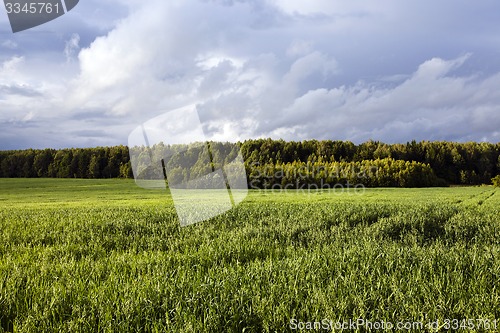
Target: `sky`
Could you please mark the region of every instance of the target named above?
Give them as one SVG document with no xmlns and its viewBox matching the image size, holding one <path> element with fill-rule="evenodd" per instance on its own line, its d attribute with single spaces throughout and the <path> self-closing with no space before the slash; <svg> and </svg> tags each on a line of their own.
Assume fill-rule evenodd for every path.
<svg viewBox="0 0 500 333">
<path fill-rule="evenodd" d="M 348 1 L 330 0 L 149 0 L 81 0 L 73 10 L 53 21 L 26 31 L 12 33 L 5 8 L 0 8 L 0 149 L 87 147 L 127 144 L 128 135 L 138 126 L 169 111 L 189 106 L 196 108 L 208 138 L 217 128 L 218 138 L 231 141 L 265 137 L 299 140 L 311 139 L 348 140 L 358 143 L 375 140 L 391 143 L 426 140 L 477 141 L 500 142 L 500 2 L 493 0 L 470 1 L 458 0 L 383 0 L 379 1 L 357 0 Z M 172 119 L 173 124 L 183 119 Z"/>
</svg>

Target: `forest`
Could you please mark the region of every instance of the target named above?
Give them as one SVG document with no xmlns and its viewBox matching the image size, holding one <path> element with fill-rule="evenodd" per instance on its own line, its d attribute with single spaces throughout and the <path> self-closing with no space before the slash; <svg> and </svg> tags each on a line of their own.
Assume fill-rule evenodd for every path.
<svg viewBox="0 0 500 333">
<path fill-rule="evenodd" d="M 244 160 L 250 188 L 270 188 L 278 184 L 282 185 L 306 183 L 320 187 L 326 184 L 331 185 L 341 183 L 353 184 L 360 183 L 368 187 L 414 187 L 491 184 L 493 178 L 500 174 L 500 143 L 472 142 L 463 143 L 440 141 L 408 142 L 404 144 L 388 144 L 377 141 L 368 141 L 357 145 L 348 141 L 316 140 L 290 141 L 267 139 L 252 139 L 231 145 L 232 149 L 240 149 Z M 128 147 L 122 145 L 111 147 L 56 149 L 36 149 L 0 151 L 0 178 L 133 178 Z M 179 166 L 179 173 L 188 179 L 192 168 Z M 226 154 L 227 158 L 236 156 L 237 150 Z M 225 144 L 212 142 L 213 146 Z"/>
</svg>

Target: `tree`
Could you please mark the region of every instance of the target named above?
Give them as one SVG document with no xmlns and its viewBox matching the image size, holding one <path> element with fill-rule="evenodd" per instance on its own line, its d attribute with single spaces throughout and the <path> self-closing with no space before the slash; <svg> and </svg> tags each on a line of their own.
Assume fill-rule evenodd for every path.
<svg viewBox="0 0 500 333">
<path fill-rule="evenodd" d="M 90 160 L 89 167 L 89 174 L 91 178 L 99 178 L 101 174 L 100 171 L 100 159 L 98 155 L 94 154 L 91 158 Z"/>
<path fill-rule="evenodd" d="M 38 177 L 47 177 L 48 175 L 48 169 L 53 159 L 53 155 L 55 151 L 50 149 L 46 149 L 44 150 L 38 151 L 35 157 L 33 166 Z"/>
<path fill-rule="evenodd" d="M 496 187 L 500 187 L 500 175 L 498 175 L 491 179 L 493 185 Z"/>
<path fill-rule="evenodd" d="M 119 172 L 120 178 L 133 178 L 133 174 L 130 162 L 126 162 L 128 163 L 121 163 L 119 168 Z"/>
</svg>

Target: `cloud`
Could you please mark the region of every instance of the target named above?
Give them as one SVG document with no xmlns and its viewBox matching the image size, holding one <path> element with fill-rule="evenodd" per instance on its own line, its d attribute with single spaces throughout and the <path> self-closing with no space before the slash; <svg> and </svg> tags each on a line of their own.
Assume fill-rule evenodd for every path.
<svg viewBox="0 0 500 333">
<path fill-rule="evenodd" d="M 80 41 L 80 37 L 78 33 L 74 33 L 68 41 L 66 41 L 66 45 L 64 51 L 64 55 L 65 55 L 68 62 L 72 60 L 76 51 L 78 51 L 80 47 L 79 45 Z"/>
<path fill-rule="evenodd" d="M 456 140 L 497 141 L 500 124 L 500 95 L 497 88 L 500 83 L 500 73 L 488 76 L 461 76 L 456 73 L 473 56 L 468 54 L 454 59 L 433 58 L 420 64 L 413 73 L 398 76 L 398 80 L 389 86 L 373 82 L 360 81 L 354 85 L 312 89 L 304 92 L 296 89 L 302 80 L 288 80 L 296 70 L 295 61 L 283 75 L 267 80 L 258 81 L 261 85 L 258 90 L 245 89 L 248 81 L 233 81 L 232 90 L 199 105 L 199 109 L 208 123 L 231 124 L 232 132 L 243 134 L 237 137 L 271 137 L 291 140 L 304 139 L 330 139 L 351 140 L 358 143 L 371 139 L 393 142 L 404 142 L 414 140 Z M 250 70 L 244 66 L 238 76 L 245 76 L 244 70 Z M 319 64 L 329 62 L 323 59 Z M 237 106 L 246 106 L 242 110 Z M 253 72 L 258 70 L 253 66 Z"/>
<path fill-rule="evenodd" d="M 24 57 L 15 56 L 8 60 L 4 62 L 3 63 L 1 69 L 2 76 L 5 75 L 13 74 L 15 71 L 24 60 Z"/>
<path fill-rule="evenodd" d="M 216 127 L 223 128 L 220 137 L 240 139 L 267 136 L 298 140 L 306 138 L 352 140 L 359 143 L 370 138 L 390 142 L 427 139 L 470 140 L 498 140 L 500 93 L 498 89 L 500 68 L 498 36 L 493 33 L 499 18 L 500 6 L 493 3 L 470 4 L 448 0 L 434 4 L 431 13 L 426 3 L 388 0 L 386 4 L 313 0 L 309 2 L 290 0 L 261 0 L 147 1 L 117 0 L 104 3 L 88 0 L 60 19 L 38 30 L 6 39 L 0 49 L 0 125 L 2 140 L 22 136 L 45 138 L 31 141 L 34 146 L 43 144 L 84 146 L 125 143 L 129 132 L 139 124 L 164 112 L 195 103 L 208 132 L 213 133 Z M 21 123 L 29 117 L 30 132 L 16 131 L 2 124 Z M 17 44 L 17 49 L 5 47 L 8 41 Z M 482 19 L 474 19 L 469 15 L 472 10 Z"/>
<path fill-rule="evenodd" d="M 14 50 L 18 48 L 18 44 L 15 42 L 9 39 L 8 39 L 4 41 L 0 44 L 3 48 Z"/>
<path fill-rule="evenodd" d="M 452 70 L 461 67 L 471 54 L 467 54 L 451 61 L 446 61 L 442 59 L 438 58 L 434 58 L 423 63 L 419 67 L 415 75 L 416 78 L 420 78 L 424 80 L 429 79 L 435 79 L 444 76 Z"/>
<path fill-rule="evenodd" d="M 81 130 L 79 131 L 73 131 L 72 134 L 79 137 L 90 138 L 99 138 L 106 137 L 107 133 L 103 130 Z"/>
<path fill-rule="evenodd" d="M 17 95 L 22 96 L 31 97 L 42 96 L 39 92 L 34 89 L 30 87 L 19 85 L 10 86 L 8 85 L 0 85 L 0 99 L 2 95 Z"/>
<path fill-rule="evenodd" d="M 287 118 L 279 123 L 280 128 L 301 126 L 296 135 L 303 138 L 325 138 L 348 139 L 359 142 L 371 139 L 376 139 L 392 142 L 402 142 L 414 139 L 421 140 L 495 140 L 494 129 L 500 127 L 500 97 L 496 88 L 500 82 L 500 73 L 484 78 L 453 76 L 453 70 L 459 68 L 469 56 L 464 56 L 456 59 L 446 60 L 435 58 L 425 62 L 405 81 L 391 88 L 378 87 L 371 83 L 359 82 L 357 85 L 332 89 L 316 89 L 296 98 L 286 110 Z"/>
</svg>

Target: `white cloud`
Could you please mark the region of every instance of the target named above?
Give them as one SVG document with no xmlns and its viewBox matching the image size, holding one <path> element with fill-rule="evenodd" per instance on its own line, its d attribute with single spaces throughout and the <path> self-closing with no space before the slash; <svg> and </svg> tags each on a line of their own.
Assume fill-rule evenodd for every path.
<svg viewBox="0 0 500 333">
<path fill-rule="evenodd" d="M 438 58 L 434 58 L 423 63 L 419 67 L 415 75 L 416 78 L 420 78 L 424 80 L 428 79 L 432 80 L 443 76 L 450 72 L 451 70 L 456 69 L 463 65 L 466 60 L 472 55 L 470 53 L 465 55 L 451 61 L 446 61 L 442 59 Z"/>
<path fill-rule="evenodd" d="M 91 0 L 91 6 L 81 3 L 72 13 L 87 30 L 70 29 L 57 36 L 51 35 L 52 46 L 43 52 L 23 53 L 26 41 L 21 35 L 11 38 L 17 49 L 7 47 L 9 40 L 3 41 L 0 56 L 0 111 L 0 129 L 13 133 L 12 121 L 21 122 L 26 119 L 32 126 L 30 137 L 38 130 L 47 139 L 31 142 L 35 145 L 44 142 L 59 145 L 91 145 L 125 143 L 129 131 L 139 124 L 165 111 L 196 103 L 208 128 L 218 125 L 223 129 L 224 137 L 244 138 L 268 136 L 290 139 L 316 138 L 349 139 L 358 142 L 371 138 L 391 142 L 419 139 L 440 139 L 463 140 L 498 139 L 500 92 L 500 63 L 497 51 L 498 37 L 486 34 L 487 26 L 497 26 L 496 17 L 485 16 L 472 25 L 467 15 L 471 8 L 483 13 L 498 13 L 491 6 L 458 4 L 450 12 L 451 0 L 436 4 L 430 14 L 428 6 L 416 1 L 403 4 L 394 0 L 387 0 L 384 4 L 317 0 L 308 2 L 291 0 L 217 1 L 146 1 L 117 0 L 107 5 Z M 89 40 L 89 31 L 100 30 L 104 26 L 111 30 Z M 44 34 L 39 34 L 37 48 L 45 44 Z M 28 134 L 20 130 L 11 137 Z M 108 12 L 117 6 L 117 13 Z M 36 37 L 27 35 L 32 43 Z M 481 45 L 476 42 L 480 35 Z"/>
<path fill-rule="evenodd" d="M 268 3 L 274 5 L 275 5 L 285 12 L 291 15 L 312 15 L 316 14 L 325 15 L 341 15 L 358 14 L 370 12 L 380 8 L 380 4 L 375 3 L 365 2 L 362 7 L 354 1 L 324 0 L 311 0 L 307 1 L 293 0 L 273 0 Z M 389 4 L 385 3 L 386 7 Z"/>
<path fill-rule="evenodd" d="M 319 52 L 315 51 L 300 58 L 295 61 L 292 65 L 289 71 L 285 77 L 285 80 L 289 80 L 295 84 L 299 84 L 307 80 L 309 76 L 315 74 L 319 74 L 321 78 L 325 79 L 329 76 L 334 74 L 337 69 L 337 63 L 334 59 L 330 59 L 324 55 Z"/>
<path fill-rule="evenodd" d="M 1 74 L 0 79 L 1 77 L 5 78 L 9 76 L 9 75 L 13 76 L 16 71 L 24 60 L 24 57 L 15 56 L 10 59 L 6 61 L 3 62 L 1 70 Z"/>
<path fill-rule="evenodd" d="M 463 64 L 468 55 L 453 60 L 433 59 L 422 64 L 409 79 L 392 88 L 381 88 L 365 83 L 360 83 L 356 86 L 338 88 L 329 90 L 321 89 L 311 91 L 297 98 L 290 106 L 286 112 L 291 127 L 301 124 L 300 136 L 311 138 L 341 138 L 359 141 L 378 139 L 394 142 L 416 139 L 447 139 L 458 140 L 471 137 L 477 140 L 484 137 L 494 140 L 494 136 L 485 134 L 500 126 L 500 97 L 496 88 L 500 83 L 500 74 L 485 79 L 451 76 L 452 70 Z M 481 99 L 476 98 L 480 91 Z M 315 116 L 310 116 L 313 111 Z"/>
<path fill-rule="evenodd" d="M 26 122 L 32 120 L 34 118 L 35 114 L 33 111 L 31 111 L 27 113 L 22 119 L 23 122 Z"/>
<path fill-rule="evenodd" d="M 14 50 L 18 48 L 18 44 L 15 42 L 9 39 L 7 39 L 1 43 L 1 46 L 8 49 Z"/>
<path fill-rule="evenodd" d="M 67 42 L 66 40 L 66 45 L 64 51 L 64 55 L 65 55 L 68 62 L 73 60 L 74 55 L 76 51 L 78 51 L 80 47 L 79 42 L 80 44 L 80 38 L 79 34 L 75 33 L 73 33 L 71 37 Z"/>
<path fill-rule="evenodd" d="M 286 54 L 291 57 L 302 56 L 312 52 L 313 46 L 313 45 L 312 41 L 300 40 L 294 40 L 286 50 Z"/>
</svg>

